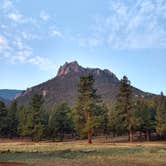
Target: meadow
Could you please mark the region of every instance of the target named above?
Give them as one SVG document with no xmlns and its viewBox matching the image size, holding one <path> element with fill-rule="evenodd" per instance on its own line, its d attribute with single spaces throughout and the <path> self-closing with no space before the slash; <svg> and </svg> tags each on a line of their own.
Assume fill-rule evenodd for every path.
<svg viewBox="0 0 166 166">
<path fill-rule="evenodd" d="M 92 166 L 131 166 L 135 165 L 135 166 L 139 165 L 144 166 L 166 166 L 166 142 L 146 142 L 136 143 L 138 142 L 130 143 L 118 143 L 103 139 L 96 139 L 98 140 L 93 140 L 93 144 L 89 144 L 85 141 L 58 142 L 34 142 L 18 141 L 0 142 L 0 166 L 6 166 L 10 165 L 15 166 L 21 165 L 40 166 L 52 166 L 56 165 L 61 166 L 65 165 L 70 166 L 85 166 L 83 165 Z"/>
</svg>

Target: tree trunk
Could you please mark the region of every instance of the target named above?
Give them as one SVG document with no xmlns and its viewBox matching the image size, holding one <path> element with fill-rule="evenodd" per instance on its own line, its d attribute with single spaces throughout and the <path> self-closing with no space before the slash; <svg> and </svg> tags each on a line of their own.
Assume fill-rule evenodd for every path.
<svg viewBox="0 0 166 166">
<path fill-rule="evenodd" d="M 129 141 L 132 142 L 133 142 L 133 131 L 134 130 L 130 129 L 129 134 Z"/>
<path fill-rule="evenodd" d="M 139 134 L 139 140 L 142 141 L 142 131 L 139 132 L 140 136 Z"/>
<path fill-rule="evenodd" d="M 88 134 L 88 143 L 91 144 L 92 142 L 92 133 L 91 129 L 89 129 Z M 91 116 L 90 112 L 87 112 L 87 121 L 90 120 Z"/>
<path fill-rule="evenodd" d="M 112 133 L 113 139 L 116 135 L 115 131 L 114 130 Z"/>
<path fill-rule="evenodd" d="M 150 141 L 150 133 L 148 129 L 146 131 L 146 141 Z"/>
<path fill-rule="evenodd" d="M 88 131 L 88 143 L 91 144 L 92 142 L 92 132 L 90 131 Z"/>
<path fill-rule="evenodd" d="M 63 130 L 60 134 L 60 141 L 63 142 L 64 136 Z"/>
</svg>

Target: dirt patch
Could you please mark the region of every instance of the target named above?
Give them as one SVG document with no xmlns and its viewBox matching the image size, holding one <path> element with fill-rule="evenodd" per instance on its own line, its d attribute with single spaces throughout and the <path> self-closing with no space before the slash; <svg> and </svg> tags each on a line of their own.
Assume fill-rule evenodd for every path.
<svg viewBox="0 0 166 166">
<path fill-rule="evenodd" d="M 0 162 L 0 166 L 27 166 L 29 165 L 25 163 L 11 162 Z"/>
</svg>

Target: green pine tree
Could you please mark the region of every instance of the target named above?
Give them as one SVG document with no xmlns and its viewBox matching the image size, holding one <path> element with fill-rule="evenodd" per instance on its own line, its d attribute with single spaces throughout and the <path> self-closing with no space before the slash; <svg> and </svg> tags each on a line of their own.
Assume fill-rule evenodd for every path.
<svg viewBox="0 0 166 166">
<path fill-rule="evenodd" d="M 76 104 L 73 110 L 74 119 L 75 125 L 75 129 L 78 135 L 82 137 L 88 137 L 88 143 L 92 143 L 92 134 L 100 125 L 101 127 L 100 121 L 101 123 L 101 110 L 103 109 L 99 109 L 100 105 L 101 105 L 101 101 L 99 97 L 96 93 L 96 89 L 94 89 L 94 79 L 92 75 L 88 75 L 86 76 L 82 76 L 80 79 L 78 87 L 78 96 Z"/>
<path fill-rule="evenodd" d="M 6 136 L 7 136 L 7 130 L 8 132 L 7 127 L 8 127 L 7 122 L 7 110 L 5 105 L 1 100 L 0 102 L 0 136 L 3 136 L 1 137 Z"/>
<path fill-rule="evenodd" d="M 142 136 L 142 132 L 146 133 L 146 140 L 149 141 L 151 137 L 151 133 L 155 128 L 155 121 L 154 114 L 153 110 L 150 105 L 149 102 L 144 99 L 139 99 L 141 100 L 137 100 L 135 106 L 136 112 L 136 116 L 138 120 L 138 129 L 140 132 L 140 136 Z"/>
<path fill-rule="evenodd" d="M 24 106 L 20 106 L 18 110 L 18 122 L 17 131 L 18 135 L 22 137 L 27 136 L 28 136 L 29 132 L 28 134 L 27 127 L 27 111 L 25 107 Z"/>
<path fill-rule="evenodd" d="M 135 122 L 135 118 L 134 113 L 132 107 L 132 91 L 131 87 L 130 82 L 126 76 L 124 76 L 122 80 L 120 82 L 119 91 L 117 99 L 116 111 L 117 111 L 116 115 L 118 119 L 117 118 L 118 125 L 117 123 L 117 128 L 120 132 L 124 133 L 124 132 L 128 131 L 129 135 L 129 141 L 132 142 L 133 140 L 133 133 Z"/>
<path fill-rule="evenodd" d="M 161 138 L 165 136 L 166 134 L 166 100 L 164 95 L 161 91 L 160 99 L 159 97 L 159 103 L 157 108 L 156 119 L 156 130 L 159 135 Z"/>
<path fill-rule="evenodd" d="M 43 138 L 45 128 L 44 127 L 42 116 L 43 111 L 42 108 L 43 100 L 41 95 L 36 94 L 32 96 L 30 103 L 29 108 L 27 112 L 26 126 L 27 134 L 32 137 L 32 140 L 36 140 L 37 141 L 41 140 L 42 136 Z"/>
<path fill-rule="evenodd" d="M 71 116 L 71 110 L 68 106 L 67 103 L 61 103 L 60 105 L 54 106 L 50 114 L 49 119 L 49 127 L 51 134 L 51 135 L 53 138 L 57 138 L 61 140 L 59 141 L 63 141 L 64 137 L 64 134 L 67 133 L 71 133 L 73 130 L 73 124 Z"/>
<path fill-rule="evenodd" d="M 15 136 L 17 136 L 17 127 L 18 123 L 17 112 L 17 102 L 15 101 L 13 101 L 10 105 L 8 109 L 7 117 L 8 121 L 8 136 L 11 138 Z"/>
</svg>

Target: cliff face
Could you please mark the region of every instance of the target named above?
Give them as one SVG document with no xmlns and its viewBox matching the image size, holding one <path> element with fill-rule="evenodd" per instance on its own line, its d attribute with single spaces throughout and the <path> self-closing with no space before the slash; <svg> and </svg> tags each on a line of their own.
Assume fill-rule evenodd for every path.
<svg viewBox="0 0 166 166">
<path fill-rule="evenodd" d="M 84 72 L 85 71 L 83 67 L 82 67 L 75 61 L 70 63 L 66 62 L 63 66 L 60 67 L 58 71 L 57 76 L 64 76 L 72 72 L 77 73 Z"/>
<path fill-rule="evenodd" d="M 119 81 L 117 77 L 109 70 L 105 69 L 106 70 L 102 70 L 97 68 L 93 69 L 94 68 L 84 68 L 81 66 L 75 61 L 74 62 L 68 63 L 67 62 L 62 66 L 59 69 L 55 78 L 28 89 L 21 94 L 17 99 L 19 105 L 24 104 L 28 104 L 29 101 L 32 95 L 36 93 L 41 94 L 42 94 L 44 99 L 45 105 L 45 107 L 49 109 L 51 108 L 53 104 L 65 101 L 66 102 L 71 106 L 73 105 L 76 99 L 77 93 L 77 87 L 79 80 L 80 76 L 84 75 L 91 74 L 94 76 L 95 82 L 95 88 L 97 89 L 97 93 L 101 96 L 105 103 L 110 107 L 115 100 L 117 95 L 119 85 Z M 140 97 L 144 96 L 145 97 L 149 95 L 149 94 L 143 92 L 135 88 L 133 88 L 133 95 Z"/>
</svg>

